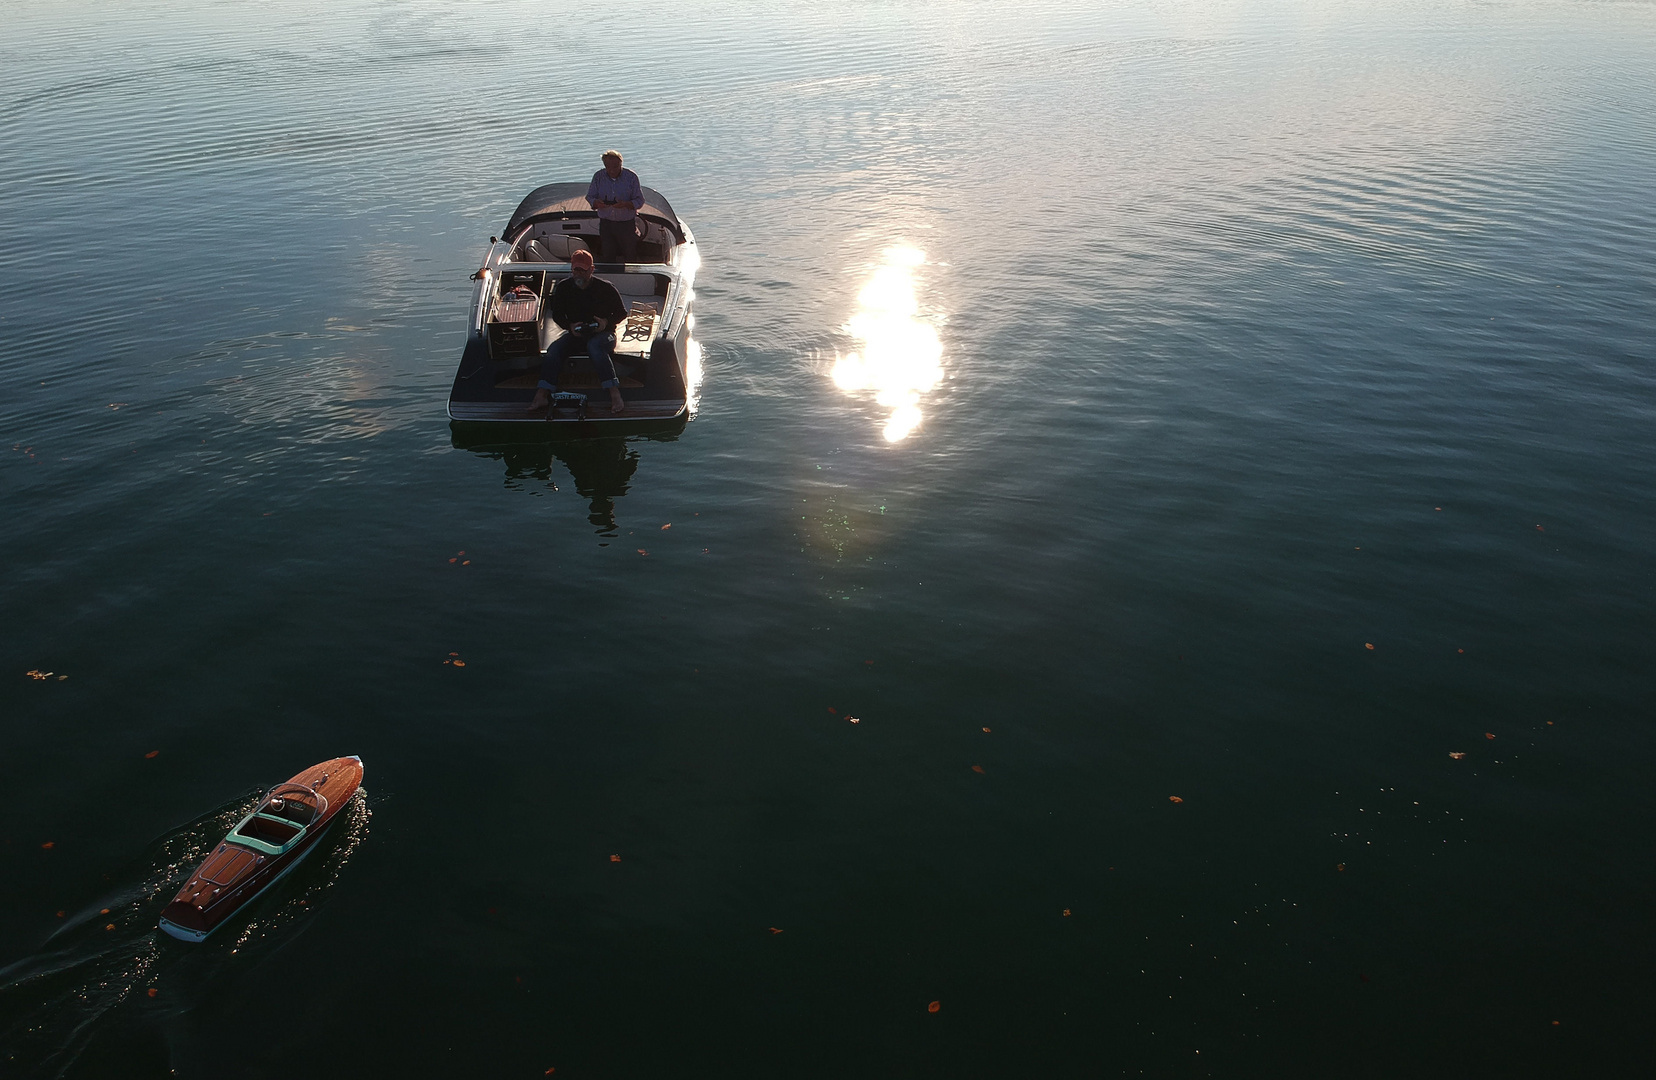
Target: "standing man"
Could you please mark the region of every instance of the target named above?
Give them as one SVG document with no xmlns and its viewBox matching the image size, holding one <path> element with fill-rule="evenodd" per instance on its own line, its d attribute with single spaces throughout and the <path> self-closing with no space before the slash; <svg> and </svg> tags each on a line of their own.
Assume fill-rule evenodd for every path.
<svg viewBox="0 0 1656 1080">
<path fill-rule="evenodd" d="M 614 285 L 593 276 L 594 265 L 591 253 L 583 249 L 571 254 L 571 276 L 557 283 L 551 294 L 549 307 L 552 320 L 567 332 L 554 340 L 547 350 L 537 388 L 528 411 L 535 412 L 548 407 L 551 395 L 558 392 L 558 381 L 567 360 L 578 352 L 586 353 L 609 395 L 613 414 L 623 413 L 625 407 L 611 353 L 615 340 L 613 328 L 628 316 L 626 307 Z"/>
<path fill-rule="evenodd" d="M 606 150 L 602 156 L 603 168 L 594 174 L 585 198 L 600 217 L 601 254 L 604 262 L 633 261 L 637 243 L 637 212 L 645 204 L 639 177 L 631 170 L 623 168 L 621 154 L 615 150 Z"/>
</svg>

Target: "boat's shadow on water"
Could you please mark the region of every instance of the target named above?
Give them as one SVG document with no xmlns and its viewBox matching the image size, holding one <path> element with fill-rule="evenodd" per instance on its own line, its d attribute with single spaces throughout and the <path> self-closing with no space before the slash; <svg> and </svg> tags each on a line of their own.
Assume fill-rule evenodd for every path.
<svg viewBox="0 0 1656 1080">
<path fill-rule="evenodd" d="M 583 437 L 533 428 L 538 438 L 519 437 L 506 443 L 497 431 L 486 433 L 493 437 L 491 442 L 481 442 L 481 435 L 464 438 L 455 424 L 454 446 L 504 463 L 506 487 L 518 490 L 558 490 L 562 472 L 554 466 L 560 463 L 573 480 L 577 495 L 589 502 L 588 520 L 601 535 L 616 534 L 615 500 L 626 494 L 641 459 L 633 444 L 639 441 L 668 442 L 676 440 L 685 423 L 681 418 L 666 428 L 632 433 L 625 436 Z"/>
<path fill-rule="evenodd" d="M 19 1076 L 61 1076 L 78 1070 L 82 1058 L 107 1030 L 121 1027 L 129 1010 L 150 1005 L 152 989 L 165 982 L 170 1009 L 187 1010 L 190 1004 L 179 997 L 213 994 L 216 972 L 236 956 L 253 959 L 294 939 L 367 835 L 371 816 L 365 788 L 349 802 L 315 852 L 201 944 L 175 942 L 157 927 L 159 914 L 197 865 L 264 794 L 260 788 L 160 837 L 137 859 L 110 876 L 108 888 L 76 910 L 64 912 L 63 924 L 32 954 L 0 967 L 0 1059 Z"/>
</svg>

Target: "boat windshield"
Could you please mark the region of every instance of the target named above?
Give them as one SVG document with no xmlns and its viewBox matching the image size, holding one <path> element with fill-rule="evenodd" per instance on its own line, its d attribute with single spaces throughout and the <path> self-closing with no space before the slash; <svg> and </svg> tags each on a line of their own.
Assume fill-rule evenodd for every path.
<svg viewBox="0 0 1656 1080">
<path fill-rule="evenodd" d="M 262 816 L 280 819 L 301 828 L 307 826 L 322 816 L 327 807 L 327 800 L 317 792 L 305 786 L 293 783 L 284 783 L 272 788 L 264 797 L 256 813 Z"/>
</svg>

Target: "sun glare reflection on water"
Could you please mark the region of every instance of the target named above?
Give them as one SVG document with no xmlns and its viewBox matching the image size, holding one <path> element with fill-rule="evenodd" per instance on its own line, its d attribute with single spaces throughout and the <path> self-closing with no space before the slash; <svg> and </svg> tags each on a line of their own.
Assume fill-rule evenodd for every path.
<svg viewBox="0 0 1656 1080">
<path fill-rule="evenodd" d="M 699 410 L 704 367 L 703 362 L 703 347 L 693 338 L 689 338 L 687 345 L 686 377 L 687 407 L 687 414 L 690 419 L 694 419 Z M 691 326 L 693 330 L 693 316 Z"/>
<path fill-rule="evenodd" d="M 878 404 L 891 410 L 882 433 L 888 442 L 902 441 L 920 425 L 923 417 L 919 407 L 921 396 L 935 387 L 942 377 L 942 344 L 933 318 L 920 317 L 914 277 L 916 268 L 925 263 L 925 252 L 902 246 L 887 249 L 857 298 L 857 307 L 843 329 L 860 343 L 860 349 L 837 356 L 831 374 L 836 385 L 847 394 L 873 389 Z"/>
</svg>

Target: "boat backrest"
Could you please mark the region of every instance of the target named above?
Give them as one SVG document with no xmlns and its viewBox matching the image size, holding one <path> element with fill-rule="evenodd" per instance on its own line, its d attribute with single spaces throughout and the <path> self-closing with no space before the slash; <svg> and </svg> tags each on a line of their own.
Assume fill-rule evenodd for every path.
<svg viewBox="0 0 1656 1080">
<path fill-rule="evenodd" d="M 547 226 L 536 226 L 519 241 L 515 258 L 519 261 L 567 262 L 575 250 L 590 250 L 588 243 L 579 236 L 571 235 Z"/>
<path fill-rule="evenodd" d="M 549 249 L 538 239 L 532 238 L 523 242 L 519 245 L 515 254 L 515 261 L 534 262 L 547 262 L 558 261 L 553 258 Z"/>
<path fill-rule="evenodd" d="M 670 251 L 676 243 L 676 239 L 670 230 L 660 223 L 641 217 L 640 240 L 646 243 L 653 243 L 658 245 L 663 253 Z"/>
<path fill-rule="evenodd" d="M 597 276 L 613 284 L 625 299 L 631 297 L 666 296 L 666 281 L 652 274 L 628 273 L 604 273 L 600 272 Z"/>
</svg>

